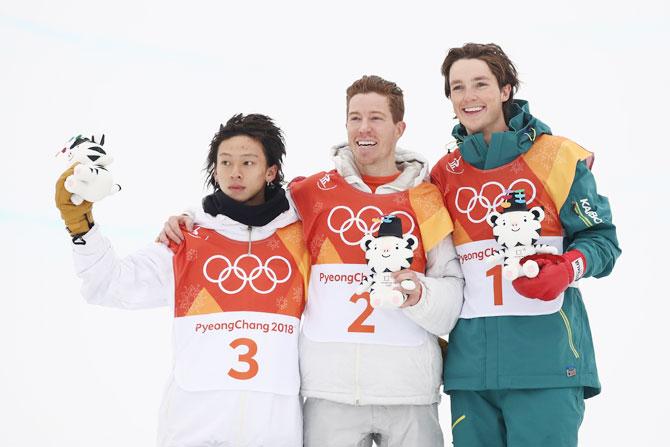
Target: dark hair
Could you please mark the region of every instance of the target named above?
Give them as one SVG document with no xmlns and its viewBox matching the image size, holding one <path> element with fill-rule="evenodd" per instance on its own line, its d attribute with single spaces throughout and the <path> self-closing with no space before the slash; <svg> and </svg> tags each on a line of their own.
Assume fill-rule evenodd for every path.
<svg viewBox="0 0 670 447">
<path fill-rule="evenodd" d="M 206 175 L 205 184 L 217 188 L 215 172 L 219 144 L 224 141 L 238 135 L 245 135 L 261 143 L 268 167 L 277 165 L 277 174 L 271 185 L 275 187 L 280 187 L 284 179 L 282 168 L 282 159 L 286 153 L 284 137 L 280 128 L 276 126 L 270 117 L 260 114 L 235 114 L 225 125 L 221 124 L 219 129 L 211 141 L 205 167 Z"/>
<path fill-rule="evenodd" d="M 511 87 L 509 99 L 503 103 L 503 110 L 506 122 L 511 118 L 510 114 L 513 101 L 513 95 L 518 90 L 519 82 L 516 68 L 510 59 L 498 45 L 492 43 L 486 44 L 468 43 L 462 47 L 450 49 L 442 65 L 441 70 L 442 74 L 445 78 L 445 94 L 448 99 L 451 94 L 449 82 L 449 73 L 450 69 L 455 62 L 461 59 L 476 59 L 481 60 L 486 63 L 497 80 L 499 89 L 509 84 Z"/>
<path fill-rule="evenodd" d="M 348 87 L 346 92 L 347 106 L 347 115 L 349 110 L 349 103 L 352 97 L 357 94 L 374 93 L 387 97 L 392 117 L 394 124 L 403 120 L 404 114 L 404 102 L 402 90 L 394 83 L 375 75 L 366 75 L 355 81 L 352 85 Z"/>
</svg>

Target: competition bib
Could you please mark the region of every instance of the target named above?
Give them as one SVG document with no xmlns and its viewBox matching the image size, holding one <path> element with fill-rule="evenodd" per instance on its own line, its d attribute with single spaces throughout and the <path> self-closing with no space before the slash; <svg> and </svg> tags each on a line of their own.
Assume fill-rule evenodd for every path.
<svg viewBox="0 0 670 447">
<path fill-rule="evenodd" d="M 495 316 L 512 316 L 543 315 L 557 312 L 561 309 L 563 301 L 563 294 L 551 301 L 544 301 L 537 299 L 529 299 L 516 292 L 511 281 L 505 280 L 502 276 L 502 265 L 488 263 L 485 259 L 500 247 L 494 239 L 489 239 L 462 244 L 456 247 L 465 279 L 464 297 L 465 299 L 460 318 L 471 318 Z M 562 237 L 540 237 L 538 243 L 554 246 L 562 254 Z"/>
<path fill-rule="evenodd" d="M 296 395 L 299 390 L 298 349 L 297 339 L 299 330 L 299 319 L 286 315 L 257 312 L 226 312 L 205 315 L 189 316 L 174 319 L 176 351 L 175 378 L 180 387 L 188 391 L 227 390 L 233 389 L 250 390 L 288 395 Z"/>
<path fill-rule="evenodd" d="M 312 340 L 322 342 L 341 342 L 378 344 L 398 346 L 419 346 L 426 340 L 426 331 L 412 321 L 399 309 L 375 309 L 370 306 L 368 292 L 358 296 L 355 292 L 364 276 L 369 272 L 366 264 L 320 264 L 312 266 L 308 296 L 313 297 L 318 293 L 318 299 L 308 299 L 303 327 L 304 334 Z"/>
</svg>

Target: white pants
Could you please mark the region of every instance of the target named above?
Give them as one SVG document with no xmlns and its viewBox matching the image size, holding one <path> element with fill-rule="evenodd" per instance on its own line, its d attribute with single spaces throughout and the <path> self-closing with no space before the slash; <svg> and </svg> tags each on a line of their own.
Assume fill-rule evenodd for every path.
<svg viewBox="0 0 670 447">
<path fill-rule="evenodd" d="M 378 447 L 442 447 L 444 443 L 441 429 L 439 424 L 437 404 L 423 405 L 366 405 L 360 406 L 338 403 L 321 399 L 307 398 L 303 407 L 304 447 L 372 447 L 373 440 Z"/>
</svg>

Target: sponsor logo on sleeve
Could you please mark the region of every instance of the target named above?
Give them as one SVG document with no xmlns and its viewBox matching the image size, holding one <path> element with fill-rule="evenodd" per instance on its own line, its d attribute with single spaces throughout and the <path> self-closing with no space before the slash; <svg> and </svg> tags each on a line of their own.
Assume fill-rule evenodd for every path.
<svg viewBox="0 0 670 447">
<path fill-rule="evenodd" d="M 590 203 L 587 198 L 579 199 L 579 203 L 575 203 L 573 209 L 580 219 L 585 225 L 589 227 L 603 222 L 603 219 L 599 217 L 597 212 L 593 209 Z"/>
</svg>

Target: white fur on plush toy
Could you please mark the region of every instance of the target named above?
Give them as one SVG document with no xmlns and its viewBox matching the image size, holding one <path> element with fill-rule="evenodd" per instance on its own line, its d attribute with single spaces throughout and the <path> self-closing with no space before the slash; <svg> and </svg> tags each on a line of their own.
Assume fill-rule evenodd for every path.
<svg viewBox="0 0 670 447">
<path fill-rule="evenodd" d="M 102 148 L 104 144 L 104 134 L 98 144 L 93 136 L 90 140 L 80 136 L 72 138 L 61 152 L 67 155 L 69 161 L 77 164 L 72 175 L 68 176 L 64 185 L 66 190 L 72 194 L 70 201 L 77 206 L 84 201 L 95 202 L 100 200 L 107 196 L 120 191 L 121 187 L 113 182 L 112 176 L 106 167 L 113 162 L 113 158 Z"/>
<path fill-rule="evenodd" d="M 361 248 L 365 251 L 365 257 L 371 272 L 362 282 L 355 293 L 361 294 L 369 290 L 370 298 L 370 305 L 374 308 L 384 307 L 389 308 L 398 308 L 405 300 L 405 296 L 401 291 L 393 289 L 396 285 L 391 273 L 409 267 L 413 258 L 413 252 L 418 244 L 417 238 L 409 233 L 402 237 L 388 236 L 375 237 L 371 235 L 366 236 L 360 243 Z M 416 286 L 412 280 L 403 280 L 400 285 L 407 290 L 413 290 Z"/>
<path fill-rule="evenodd" d="M 545 213 L 541 207 L 534 207 L 527 211 L 510 211 L 503 213 L 492 212 L 487 218 L 487 222 L 493 227 L 493 234 L 496 240 L 503 248 L 485 260 L 490 263 L 503 263 L 502 274 L 504 278 L 511 281 L 521 276 L 534 277 L 539 273 L 539 267 L 535 261 L 530 260 L 521 265 L 520 261 L 523 257 L 540 253 L 557 254 L 557 248 L 543 244 L 536 244 L 540 234 L 541 222 L 545 218 Z"/>
</svg>

